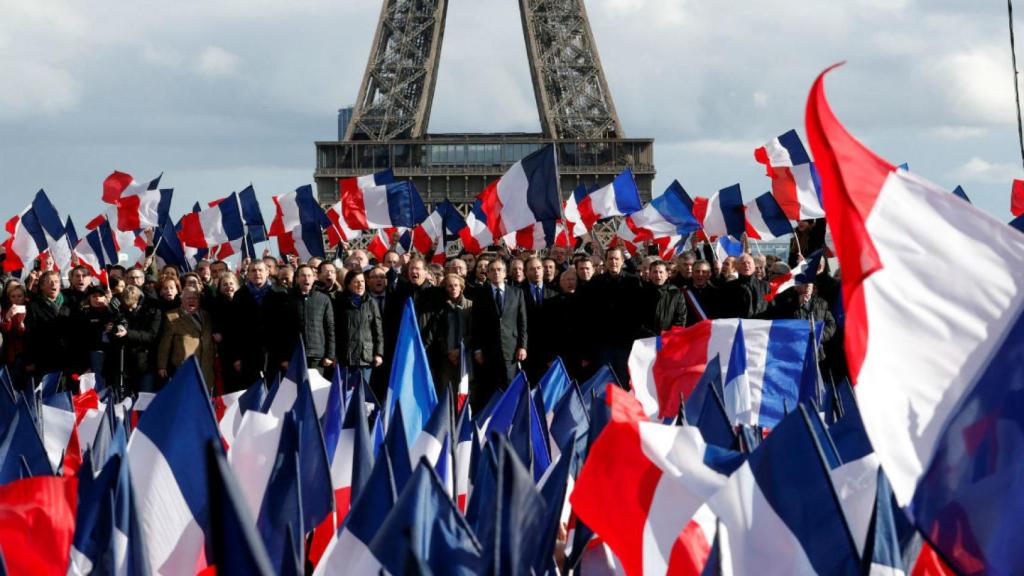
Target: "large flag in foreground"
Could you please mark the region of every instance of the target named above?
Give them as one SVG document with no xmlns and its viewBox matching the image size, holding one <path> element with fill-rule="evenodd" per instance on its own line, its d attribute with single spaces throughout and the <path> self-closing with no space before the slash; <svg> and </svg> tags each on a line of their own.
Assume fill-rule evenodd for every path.
<svg viewBox="0 0 1024 576">
<path fill-rule="evenodd" d="M 660 574 L 699 574 L 707 558 L 714 533 L 714 518 L 706 511 L 694 520 L 703 504 L 726 483 L 729 474 L 744 462 L 742 455 L 706 445 L 697 428 L 689 426 L 668 426 L 647 421 L 640 404 L 625 391 L 613 385 L 608 385 L 606 398 L 611 408 L 611 420 L 591 448 L 571 497 L 573 508 L 580 518 L 612 548 L 629 575 Z"/>
<path fill-rule="evenodd" d="M 1024 549 L 1017 545 L 1020 514 L 1024 501 L 1018 482 L 1024 472 L 1024 395 L 1024 236 L 937 186 L 876 156 L 848 133 L 833 114 L 823 91 L 824 72 L 814 83 L 807 106 L 807 132 L 821 175 L 826 209 L 843 273 L 843 298 L 846 314 L 846 352 L 865 426 L 901 506 L 912 505 L 916 525 L 959 573 L 1021 573 L 1024 569 Z M 966 261 L 978 275 L 969 283 L 954 281 Z"/>
<path fill-rule="evenodd" d="M 741 328 L 744 340 L 746 381 L 749 391 L 753 421 L 747 422 L 770 428 L 780 421 L 788 407 L 795 407 L 798 396 L 798 384 L 803 367 L 810 327 L 808 322 L 800 320 L 759 320 L 719 319 L 699 323 L 687 328 L 668 331 L 659 336 L 635 341 L 629 360 L 630 377 L 634 393 L 643 404 L 648 417 L 674 417 L 678 411 L 680 394 L 688 399 L 710 360 L 716 356 L 720 358 L 722 383 L 728 381 L 728 370 L 737 332 Z"/>
</svg>

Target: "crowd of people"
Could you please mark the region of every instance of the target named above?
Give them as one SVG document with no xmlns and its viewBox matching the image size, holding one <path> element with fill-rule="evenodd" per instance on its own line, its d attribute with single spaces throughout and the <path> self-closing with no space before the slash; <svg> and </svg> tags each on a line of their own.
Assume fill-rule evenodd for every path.
<svg viewBox="0 0 1024 576">
<path fill-rule="evenodd" d="M 608 363 L 623 382 L 628 382 L 627 361 L 634 340 L 713 318 L 795 318 L 824 323 L 820 362 L 823 371 L 839 378 L 845 370 L 834 316 L 840 286 L 823 261 L 814 284 L 796 287 L 767 302 L 770 278 L 789 272 L 789 265 L 773 257 L 747 254 L 718 260 L 703 250 L 688 250 L 669 261 L 617 249 L 601 250 L 596 244 L 576 253 L 558 245 L 544 252 L 491 250 L 478 255 L 463 253 L 438 265 L 418 256 L 389 252 L 378 262 L 358 248 L 335 260 L 281 261 L 271 255 L 243 263 L 235 272 L 224 261 L 199 261 L 192 272 L 182 273 L 170 266 L 157 270 L 152 256 L 139 268 L 110 267 L 102 284 L 83 266 L 76 266 L 63 279 L 56 271 L 30 271 L 23 280 L 5 280 L 0 311 L 3 359 L 14 382 L 20 386 L 56 370 L 72 378 L 91 371 L 124 395 L 157 391 L 189 356 L 196 356 L 207 383 L 217 393 L 234 392 L 285 370 L 301 336 L 309 366 L 329 376 L 336 367 L 360 372 L 375 394 L 384 398 L 405 304 L 412 299 L 436 388 L 457 387 L 464 372 L 470 375 L 470 402 L 477 409 L 524 369 L 530 382 L 536 384 L 555 358 L 561 358 L 571 376 L 581 380 Z"/>
</svg>

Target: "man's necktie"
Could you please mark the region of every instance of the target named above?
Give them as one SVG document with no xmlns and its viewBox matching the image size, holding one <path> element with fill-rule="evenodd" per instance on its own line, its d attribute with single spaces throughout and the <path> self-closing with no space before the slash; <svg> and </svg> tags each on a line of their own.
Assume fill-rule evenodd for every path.
<svg viewBox="0 0 1024 576">
<path fill-rule="evenodd" d="M 495 290 L 495 302 L 497 306 L 499 313 L 503 313 L 503 290 L 499 288 Z"/>
</svg>

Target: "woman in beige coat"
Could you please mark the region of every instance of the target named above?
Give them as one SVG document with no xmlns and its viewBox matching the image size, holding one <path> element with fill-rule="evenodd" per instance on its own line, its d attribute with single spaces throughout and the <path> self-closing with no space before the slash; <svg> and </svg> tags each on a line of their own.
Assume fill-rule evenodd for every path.
<svg viewBox="0 0 1024 576">
<path fill-rule="evenodd" d="M 157 366 L 159 376 L 163 379 L 168 379 L 191 355 L 196 357 L 208 388 L 212 389 L 214 384 L 214 361 L 216 349 L 213 339 L 213 323 L 208 313 L 200 308 L 200 293 L 190 286 L 181 292 L 181 308 L 166 313 L 163 332 L 158 349 Z"/>
</svg>

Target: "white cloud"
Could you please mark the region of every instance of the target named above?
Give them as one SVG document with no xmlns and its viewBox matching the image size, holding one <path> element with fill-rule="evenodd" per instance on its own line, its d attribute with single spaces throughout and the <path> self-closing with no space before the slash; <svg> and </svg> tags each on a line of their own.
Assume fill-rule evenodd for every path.
<svg viewBox="0 0 1024 576">
<path fill-rule="evenodd" d="M 959 180 L 965 182 L 1000 183 L 1008 186 L 1013 179 L 1022 177 L 1024 173 L 1019 164 L 1011 163 L 993 163 L 978 157 L 973 157 L 957 169 L 955 173 Z"/>
<path fill-rule="evenodd" d="M 759 109 L 763 109 L 768 107 L 769 101 L 769 97 L 766 91 L 761 90 L 757 90 L 752 94 L 753 102 L 754 106 Z"/>
<path fill-rule="evenodd" d="M 931 129 L 931 133 L 936 137 L 942 140 L 955 141 L 978 138 L 987 134 L 989 130 L 985 127 L 957 125 L 940 125 Z"/>
<path fill-rule="evenodd" d="M 198 59 L 197 64 L 197 69 L 200 74 L 209 77 L 214 77 L 230 75 L 235 71 L 240 61 L 239 56 L 218 46 L 209 46 L 203 50 Z"/>
<path fill-rule="evenodd" d="M 78 83 L 69 71 L 62 68 L 40 62 L 7 60 L 0 57 L 0 119 L 40 116 L 51 116 L 73 109 L 79 101 L 81 91 Z"/>
<path fill-rule="evenodd" d="M 1007 124 L 1014 122 L 1014 107 L 1013 82 L 1009 60 L 1005 48 L 1001 45 L 975 48 L 946 56 L 939 61 L 933 81 L 945 99 L 950 111 L 968 123 Z"/>
</svg>

